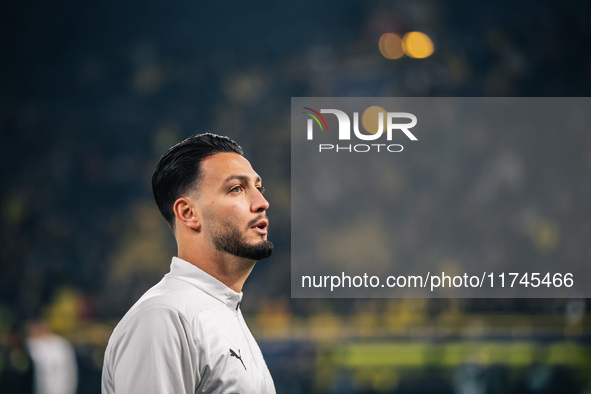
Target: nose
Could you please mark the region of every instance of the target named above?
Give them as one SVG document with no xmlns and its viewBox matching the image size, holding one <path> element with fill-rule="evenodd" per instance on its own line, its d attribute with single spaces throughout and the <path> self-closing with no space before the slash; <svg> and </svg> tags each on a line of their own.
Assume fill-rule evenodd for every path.
<svg viewBox="0 0 591 394">
<path fill-rule="evenodd" d="M 266 211 L 269 207 L 269 203 L 264 197 L 262 193 L 258 190 L 256 190 L 253 201 L 252 202 L 251 208 L 253 212 L 260 213 Z"/>
</svg>

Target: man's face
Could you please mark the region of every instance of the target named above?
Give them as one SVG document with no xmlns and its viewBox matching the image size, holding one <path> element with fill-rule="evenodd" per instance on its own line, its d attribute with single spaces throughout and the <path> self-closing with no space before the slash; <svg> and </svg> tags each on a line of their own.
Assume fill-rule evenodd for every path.
<svg viewBox="0 0 591 394">
<path fill-rule="evenodd" d="M 263 190 L 261 178 L 252 168 L 249 162 L 243 156 L 233 153 L 218 153 L 204 159 L 201 164 L 202 177 L 198 189 L 198 198 L 202 211 L 202 230 L 204 234 L 218 251 L 253 260 L 257 260 L 270 256 L 273 250 L 273 243 L 267 240 L 268 226 L 268 220 L 266 214 L 269 204 L 262 194 Z"/>
</svg>

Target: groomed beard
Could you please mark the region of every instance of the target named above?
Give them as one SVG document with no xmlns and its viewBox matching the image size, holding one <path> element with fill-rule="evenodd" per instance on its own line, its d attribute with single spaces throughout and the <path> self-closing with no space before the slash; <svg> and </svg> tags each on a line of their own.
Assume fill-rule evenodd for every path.
<svg viewBox="0 0 591 394">
<path fill-rule="evenodd" d="M 217 250 L 229 253 L 238 257 L 254 260 L 259 260 L 268 257 L 272 254 L 274 247 L 273 243 L 268 240 L 263 240 L 260 242 L 253 244 L 247 243 L 243 236 L 236 228 L 229 226 L 220 231 L 215 231 L 212 235 L 212 241 Z"/>
</svg>

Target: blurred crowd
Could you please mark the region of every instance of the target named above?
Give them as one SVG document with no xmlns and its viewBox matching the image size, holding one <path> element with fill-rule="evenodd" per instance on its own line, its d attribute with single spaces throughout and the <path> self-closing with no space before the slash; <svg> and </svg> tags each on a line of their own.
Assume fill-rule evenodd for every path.
<svg viewBox="0 0 591 394">
<path fill-rule="evenodd" d="M 150 178 L 158 158 L 171 145 L 196 132 L 210 131 L 229 135 L 238 142 L 263 178 L 270 202 L 271 236 L 277 252 L 269 259 L 258 263 L 245 288 L 244 313 L 260 343 L 280 393 L 338 392 L 447 393 L 582 393 L 591 391 L 591 353 L 588 302 L 584 299 L 345 300 L 290 299 L 290 98 L 306 96 L 588 96 L 591 91 L 590 38 L 591 5 L 582 1 L 468 2 L 464 1 L 364 2 L 267 2 L 262 0 L 232 4 L 147 2 L 140 5 L 120 2 L 7 4 L 1 5 L 3 61 L 0 65 L 0 224 L 0 393 L 99 393 L 103 350 L 114 325 L 139 296 L 165 273 L 175 250 L 174 239 L 151 199 Z M 528 259 L 560 260 L 565 257 L 588 263 L 589 183 L 584 181 L 591 168 L 591 138 L 583 133 L 557 140 L 556 151 L 569 152 L 568 156 L 536 151 L 535 138 L 553 138 L 526 130 L 519 136 L 470 135 L 470 168 L 455 168 L 452 163 L 435 196 L 424 193 L 428 185 L 399 176 L 399 185 L 420 209 L 403 236 L 405 243 L 432 254 L 460 251 L 462 242 L 490 242 L 500 260 L 508 249 Z M 404 34 L 417 29 L 429 35 L 436 50 L 426 59 L 385 59 L 377 44 L 383 33 Z M 503 226 L 493 219 L 523 203 L 524 190 L 539 196 L 515 222 L 516 237 L 501 246 L 492 239 L 470 239 L 471 234 Z M 449 233 L 444 243 L 416 244 L 434 229 L 450 228 L 465 227 L 465 234 Z M 444 202 L 458 198 L 468 190 L 467 210 L 448 213 Z M 525 156 L 503 148 L 508 141 L 532 148 Z M 438 164 L 425 163 L 418 173 Z M 504 192 L 516 198 L 495 198 Z"/>
</svg>

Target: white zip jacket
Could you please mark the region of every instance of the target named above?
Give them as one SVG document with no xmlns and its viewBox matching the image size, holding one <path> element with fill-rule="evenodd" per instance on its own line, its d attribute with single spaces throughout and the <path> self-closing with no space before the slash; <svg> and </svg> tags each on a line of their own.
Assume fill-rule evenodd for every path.
<svg viewBox="0 0 591 394">
<path fill-rule="evenodd" d="M 254 394 L 275 393 L 274 385 L 260 349 L 247 326 L 240 310 L 242 295 L 235 292 L 213 277 L 186 261 L 173 256 L 170 272 L 157 284 L 145 293 L 126 314 L 113 331 L 105 353 L 102 377 L 102 394 L 124 394 L 233 393 Z"/>
</svg>

